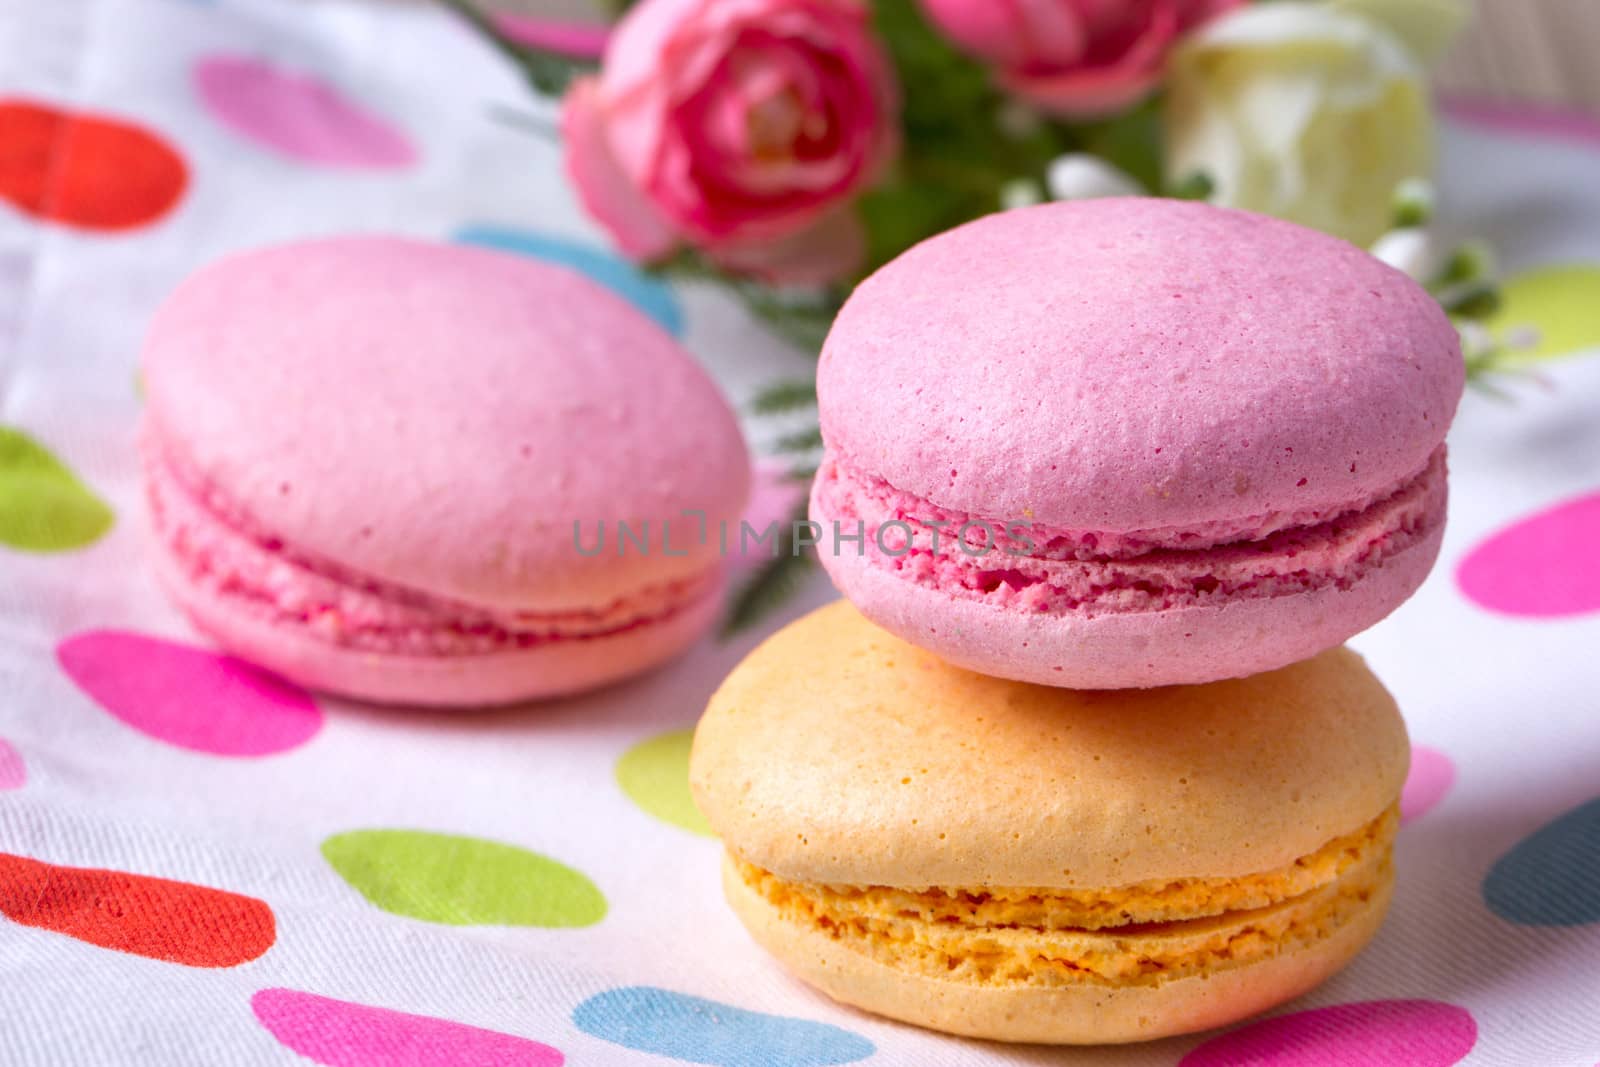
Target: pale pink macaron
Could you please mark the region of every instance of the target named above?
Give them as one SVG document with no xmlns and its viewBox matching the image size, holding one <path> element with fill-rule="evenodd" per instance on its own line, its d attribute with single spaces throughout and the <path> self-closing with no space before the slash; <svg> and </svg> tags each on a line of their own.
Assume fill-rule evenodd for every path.
<svg viewBox="0 0 1600 1067">
<path fill-rule="evenodd" d="M 1207 682 L 1277 668 L 1335 646 L 1386 616 L 1416 590 L 1437 558 L 1446 509 L 1445 435 L 1464 387 L 1458 333 L 1422 286 L 1347 243 L 1278 220 L 1196 204 L 1154 199 L 1116 199 L 1039 206 L 987 217 L 919 244 L 862 283 L 838 317 L 821 356 L 818 385 L 825 455 L 812 492 L 812 518 L 823 525 L 822 561 L 841 591 L 877 624 L 962 666 L 1013 679 L 1085 689 Z"/>
<path fill-rule="evenodd" d="M 672 339 L 624 301 L 567 269 L 491 251 L 391 238 L 349 237 L 284 246 L 237 256 L 202 271 L 180 287 L 157 315 L 143 356 L 147 407 L 141 439 L 160 575 L 182 608 L 226 649 L 316 689 L 382 702 L 424 705 L 498 703 L 583 690 L 644 670 L 679 653 L 715 621 L 722 583 L 714 530 L 743 507 L 749 461 L 737 422 L 712 381 Z M 622 545 L 618 522 L 633 535 Z"/>
</svg>

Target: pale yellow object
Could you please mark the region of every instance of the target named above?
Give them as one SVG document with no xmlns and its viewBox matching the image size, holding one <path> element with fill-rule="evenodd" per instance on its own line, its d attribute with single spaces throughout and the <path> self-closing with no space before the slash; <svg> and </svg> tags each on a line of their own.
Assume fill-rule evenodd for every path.
<svg viewBox="0 0 1600 1067">
<path fill-rule="evenodd" d="M 1282 217 L 1368 246 L 1392 226 L 1395 189 L 1405 180 L 1433 176 L 1433 118 L 1423 61 L 1384 23 L 1323 4 L 1286 1 L 1239 8 L 1209 24 L 1177 50 L 1171 63 L 1165 119 L 1166 165 L 1169 181 L 1181 182 L 1201 172 L 1215 183 L 1213 202 Z"/>
<path fill-rule="evenodd" d="M 1467 0 L 1321 0 L 1334 8 L 1379 22 L 1394 32 L 1417 57 L 1430 65 L 1442 58 L 1469 23 L 1472 16 L 1472 4 Z"/>
<path fill-rule="evenodd" d="M 696 735 L 690 775 L 695 799 L 729 850 L 723 881 L 730 901 L 756 939 L 802 977 L 841 1001 L 935 1029 L 1001 1040 L 1086 1043 L 1140 1040 L 1220 1025 L 1304 992 L 1344 964 L 1376 930 L 1390 892 L 1394 807 L 1409 761 L 1404 728 L 1391 699 L 1355 654 L 1340 649 L 1276 672 L 1197 687 L 1091 693 L 1040 687 L 964 672 L 882 632 L 841 601 L 798 621 L 753 652 L 714 696 Z"/>
</svg>

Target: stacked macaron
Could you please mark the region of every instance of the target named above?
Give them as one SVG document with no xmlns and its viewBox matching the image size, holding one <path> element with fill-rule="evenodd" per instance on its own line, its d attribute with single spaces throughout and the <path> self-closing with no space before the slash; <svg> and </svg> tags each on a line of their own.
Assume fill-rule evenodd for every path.
<svg viewBox="0 0 1600 1067">
<path fill-rule="evenodd" d="M 805 979 L 842 1002 L 940 1030 L 1000 1040 L 1085 1043 L 1139 1040 L 1222 1025 L 1307 991 L 1349 961 L 1377 930 L 1390 896 L 1396 807 L 1410 751 L 1398 709 L 1358 656 L 1338 646 L 1400 605 L 1425 578 L 1440 548 L 1446 497 L 1444 437 L 1464 385 L 1456 330 L 1416 283 L 1346 243 L 1279 221 L 1171 200 L 1110 200 L 1042 206 L 985 218 L 916 246 L 861 284 L 838 318 L 821 358 L 818 386 L 825 454 L 810 500 L 824 565 L 847 599 L 786 628 L 755 651 L 714 695 L 696 737 L 691 773 L 697 801 L 726 844 L 725 891 L 755 938 Z"/>
</svg>

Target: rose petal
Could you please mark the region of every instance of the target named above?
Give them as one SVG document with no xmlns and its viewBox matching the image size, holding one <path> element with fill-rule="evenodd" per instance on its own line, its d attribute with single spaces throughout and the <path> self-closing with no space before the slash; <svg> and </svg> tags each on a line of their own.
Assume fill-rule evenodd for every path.
<svg viewBox="0 0 1600 1067">
<path fill-rule="evenodd" d="M 1138 28 L 1117 27 L 1130 38 L 1125 42 L 1092 41 L 1088 63 L 1046 76 L 1020 72 L 1003 75 L 1001 80 L 1016 93 L 1058 115 L 1085 118 L 1107 115 L 1132 106 L 1153 90 L 1160 79 L 1164 57 L 1179 28 L 1179 13 L 1169 4 L 1160 4 L 1149 10 L 1147 24 Z"/>
<path fill-rule="evenodd" d="M 574 82 L 565 99 L 561 119 L 561 129 L 566 148 L 565 162 L 568 175 L 588 211 L 610 231 L 622 253 L 639 260 L 649 260 L 668 253 L 675 243 L 674 235 L 618 166 L 611 152 L 596 80 L 588 78 Z"/>
<path fill-rule="evenodd" d="M 568 105 L 568 122 L 580 135 L 585 125 L 602 131 L 569 150 L 570 166 L 585 202 L 629 250 L 668 247 L 679 240 L 712 252 L 725 263 L 798 264 L 800 276 L 833 275 L 860 254 L 854 227 L 838 229 L 848 244 L 819 256 L 808 234 L 791 248 L 786 239 L 809 230 L 877 174 L 897 146 L 892 118 L 898 100 L 888 60 L 870 30 L 866 5 L 847 0 L 655 0 L 633 8 L 613 32 L 597 87 L 581 85 Z M 755 248 L 770 241 L 786 247 Z"/>
</svg>

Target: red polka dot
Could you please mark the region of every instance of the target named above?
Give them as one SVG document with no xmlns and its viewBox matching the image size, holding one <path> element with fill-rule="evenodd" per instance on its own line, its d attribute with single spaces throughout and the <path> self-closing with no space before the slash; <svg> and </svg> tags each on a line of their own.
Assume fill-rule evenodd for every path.
<svg viewBox="0 0 1600 1067">
<path fill-rule="evenodd" d="M 259 899 L 187 883 L 117 871 L 60 866 L 0 852 L 0 911 L 19 924 L 55 932 L 103 948 L 196 967 L 230 967 L 255 959 L 267 951 L 275 941 L 275 919 L 269 907 Z"/>
<path fill-rule="evenodd" d="M 118 231 L 146 225 L 167 214 L 180 200 L 188 181 L 186 165 L 176 150 L 155 133 L 134 124 L 108 117 L 72 113 L 45 105 L 5 99 L 0 102 L 0 196 L 30 216 L 91 230 Z"/>
</svg>

